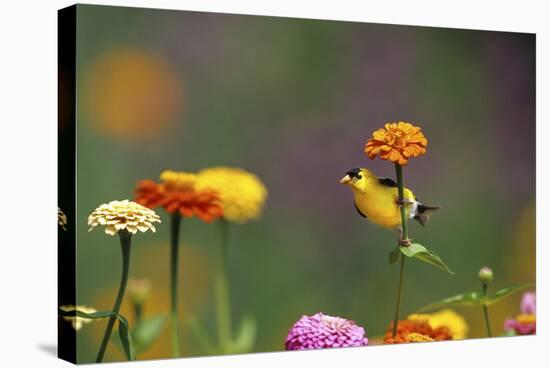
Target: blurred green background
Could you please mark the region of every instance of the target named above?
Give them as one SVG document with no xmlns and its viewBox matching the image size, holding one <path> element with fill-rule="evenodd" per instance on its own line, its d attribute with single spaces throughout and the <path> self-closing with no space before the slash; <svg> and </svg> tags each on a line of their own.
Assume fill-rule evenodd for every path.
<svg viewBox="0 0 550 368">
<path fill-rule="evenodd" d="M 454 277 L 420 262 L 410 262 L 406 271 L 403 316 L 429 302 L 467 290 L 478 290 L 477 270 L 487 264 L 495 270 L 494 290 L 509 283 L 535 281 L 535 35 L 523 34 L 192 12 L 77 5 L 77 201 L 78 205 L 77 302 L 103 311 L 112 308 L 121 273 L 119 240 L 100 231 L 87 232 L 87 216 L 97 205 L 116 199 L 132 198 L 136 181 L 146 178 L 157 179 L 162 169 L 193 171 L 216 165 L 238 166 L 256 173 L 270 190 L 262 219 L 232 229 L 228 256 L 234 324 L 246 314 L 254 315 L 259 326 L 255 351 L 283 351 L 286 332 L 301 315 L 321 312 L 353 319 L 372 337 L 383 334 L 393 316 L 398 269 L 386 261 L 397 234 L 370 224 L 356 214 L 349 189 L 337 182 L 352 167 L 367 167 L 380 176 L 394 176 L 393 165 L 379 160 L 371 161 L 361 152 L 372 131 L 389 121 L 406 120 L 421 126 L 430 142 L 427 155 L 413 161 L 404 169 L 405 181 L 425 203 L 444 206 L 425 229 L 413 223 L 411 236 L 436 251 L 456 273 Z M 212 285 L 219 228 L 190 218 L 182 221 L 181 312 L 184 324 L 190 313 L 196 314 L 215 332 Z M 130 276 L 152 279 L 153 293 L 144 314 L 167 313 L 169 307 L 168 262 L 168 216 L 159 209 L 163 222 L 156 232 L 134 236 Z M 93 362 L 106 322 L 93 322 L 78 333 L 78 362 Z M 502 332 L 503 319 L 518 313 L 519 294 L 491 308 L 493 331 Z M 142 358 L 169 358 L 171 354 L 169 327 Z M 485 336 L 481 310 L 457 309 L 468 320 L 471 338 Z M 183 352 L 186 357 L 204 354 L 184 327 Z M 111 344 L 105 360 L 124 360 L 123 353 Z"/>
</svg>

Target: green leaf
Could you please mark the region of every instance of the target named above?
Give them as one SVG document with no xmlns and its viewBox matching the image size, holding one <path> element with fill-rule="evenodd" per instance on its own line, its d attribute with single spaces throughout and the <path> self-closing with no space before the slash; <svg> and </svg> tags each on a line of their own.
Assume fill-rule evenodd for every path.
<svg viewBox="0 0 550 368">
<path fill-rule="evenodd" d="M 487 305 L 491 305 L 496 303 L 510 295 L 511 295 L 517 292 L 534 286 L 534 283 L 525 283 L 523 284 L 516 284 L 508 286 L 499 290 L 492 296 L 486 298 L 485 303 Z"/>
<path fill-rule="evenodd" d="M 512 294 L 527 288 L 534 287 L 534 283 L 527 283 L 523 284 L 517 284 L 505 287 L 499 290 L 492 296 L 484 296 L 482 292 L 472 292 L 460 294 L 438 301 L 429 304 L 419 309 L 418 312 L 423 312 L 440 308 L 445 307 L 473 306 L 492 305 Z"/>
<path fill-rule="evenodd" d="M 399 247 L 396 247 L 394 250 L 389 253 L 389 263 L 392 264 L 396 263 L 398 261 L 399 257 L 400 251 Z"/>
<path fill-rule="evenodd" d="M 214 346 L 214 344 L 211 339 L 205 326 L 201 322 L 195 315 L 189 314 L 187 320 L 187 324 L 191 333 L 196 341 L 199 343 L 206 353 L 211 354 L 219 353 Z"/>
<path fill-rule="evenodd" d="M 481 306 L 484 301 L 484 295 L 480 292 L 470 292 L 466 293 L 460 294 L 444 299 L 431 303 L 423 307 L 418 310 L 419 312 L 423 312 L 441 308 L 446 307 L 471 306 Z"/>
<path fill-rule="evenodd" d="M 64 310 L 60 308 L 59 313 L 61 316 L 78 317 L 90 319 L 98 319 L 112 317 L 114 316 L 119 322 L 119 334 L 122 345 L 128 359 L 129 360 L 135 360 L 135 353 L 134 346 L 131 334 L 129 332 L 129 328 L 127 320 L 121 315 L 115 313 L 111 311 L 102 311 L 91 313 L 85 313 L 79 310 L 75 309 L 68 310 Z"/>
<path fill-rule="evenodd" d="M 162 315 L 156 315 L 149 318 L 141 320 L 137 324 L 131 331 L 132 338 L 134 343 L 134 347 L 137 355 L 138 354 L 145 352 L 152 344 L 158 337 L 161 333 L 163 328 L 166 321 L 166 317 Z"/>
<path fill-rule="evenodd" d="M 418 243 L 413 243 L 409 246 L 399 246 L 399 250 L 405 255 L 408 257 L 415 257 L 420 253 L 428 251 L 425 247 Z"/>
<path fill-rule="evenodd" d="M 132 336 L 129 331 L 128 323 L 123 317 L 119 315 L 118 317 L 119 323 L 118 327 L 120 339 L 123 349 L 129 361 L 135 360 L 135 351 Z"/>
<path fill-rule="evenodd" d="M 454 274 L 440 257 L 434 252 L 426 248 L 422 245 L 418 243 L 413 243 L 409 246 L 400 246 L 399 249 L 404 255 L 411 258 L 415 258 L 439 268 L 451 274 Z"/>
<path fill-rule="evenodd" d="M 232 354 L 247 353 L 252 351 L 255 341 L 257 328 L 255 319 L 250 316 L 245 316 L 241 321 L 238 332 L 236 336 L 231 343 L 229 351 Z"/>
</svg>

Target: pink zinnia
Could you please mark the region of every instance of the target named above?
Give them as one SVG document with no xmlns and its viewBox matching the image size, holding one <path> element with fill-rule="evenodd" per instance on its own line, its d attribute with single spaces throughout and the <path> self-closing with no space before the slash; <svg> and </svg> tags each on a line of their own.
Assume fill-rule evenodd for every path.
<svg viewBox="0 0 550 368">
<path fill-rule="evenodd" d="M 344 347 L 367 346 L 369 341 L 365 336 L 364 328 L 357 326 L 354 321 L 347 320 L 343 318 L 326 315 L 318 313 L 312 316 L 304 316 L 296 322 L 289 332 L 285 342 L 286 350 L 296 350 L 315 349 Z"/>
<path fill-rule="evenodd" d="M 504 329 L 508 331 L 513 331 L 519 335 L 528 335 L 536 333 L 536 296 L 534 292 L 525 292 L 522 298 L 520 309 L 521 307 L 521 313 L 514 319 L 507 319 L 504 324 Z"/>
<path fill-rule="evenodd" d="M 535 292 L 527 292 L 523 294 L 520 307 L 521 308 L 521 312 L 525 314 L 536 314 L 536 296 Z"/>
</svg>

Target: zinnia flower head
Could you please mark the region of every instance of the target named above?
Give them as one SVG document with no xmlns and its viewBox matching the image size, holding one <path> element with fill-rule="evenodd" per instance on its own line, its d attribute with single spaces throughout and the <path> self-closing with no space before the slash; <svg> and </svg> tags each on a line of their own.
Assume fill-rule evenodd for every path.
<svg viewBox="0 0 550 368">
<path fill-rule="evenodd" d="M 223 207 L 219 194 L 213 190 L 207 189 L 200 190 L 196 188 L 196 174 L 183 172 L 179 172 L 167 170 L 160 174 L 161 183 L 157 183 L 151 180 L 143 180 L 138 183 L 136 190 L 136 201 L 145 206 L 151 208 L 162 206 L 169 214 L 178 213 L 183 217 L 189 217 L 196 216 L 206 222 L 211 222 L 223 215 Z"/>
<path fill-rule="evenodd" d="M 77 331 L 78 331 L 82 328 L 84 324 L 88 324 L 94 320 L 92 319 L 77 316 L 71 317 L 73 316 L 63 316 L 63 319 L 71 323 L 72 327 Z M 77 306 L 71 305 L 64 305 L 59 308 L 67 312 L 76 311 L 76 310 L 84 313 L 89 314 L 97 312 L 98 311 L 93 308 L 81 305 Z"/>
<path fill-rule="evenodd" d="M 195 184 L 197 176 L 195 173 L 181 172 L 166 170 L 161 173 L 160 178 L 166 185 L 169 189 L 170 188 L 185 190 L 192 190 Z"/>
<path fill-rule="evenodd" d="M 392 329 L 393 323 L 392 323 L 384 336 L 384 344 L 405 343 L 410 342 L 409 339 L 410 334 L 416 333 L 430 338 L 436 341 L 449 340 L 453 338 L 448 327 L 442 327 L 432 328 L 428 322 L 424 320 L 415 320 L 417 319 L 409 320 L 399 320 L 398 322 L 397 333 L 395 337 L 392 336 Z"/>
<path fill-rule="evenodd" d="M 525 292 L 522 297 L 521 303 L 520 306 L 521 312 L 525 314 L 536 314 L 536 296 L 535 292 Z"/>
<path fill-rule="evenodd" d="M 364 151 L 371 160 L 378 156 L 384 160 L 388 160 L 403 166 L 407 164 L 409 159 L 413 157 L 417 157 L 426 153 L 428 141 L 421 131 L 421 128 L 413 125 L 407 122 L 388 122 L 384 127 L 373 132 L 372 137 L 367 141 Z"/>
<path fill-rule="evenodd" d="M 441 327 L 447 327 L 453 339 L 458 340 L 466 338 L 469 328 L 464 318 L 451 309 L 444 309 L 431 314 L 413 314 L 408 316 L 408 321 L 414 321 L 427 322 L 433 330 Z"/>
<path fill-rule="evenodd" d="M 200 171 L 197 178 L 196 187 L 203 190 L 208 189 L 219 193 L 223 206 L 224 211 L 223 215 L 226 220 L 240 224 L 245 223 L 260 216 L 267 196 L 267 189 L 257 176 L 245 170 L 239 168 L 225 167 L 214 167 Z"/>
<path fill-rule="evenodd" d="M 536 333 L 536 296 L 534 292 L 527 292 L 523 294 L 522 300 L 520 305 L 521 313 L 517 315 L 515 319 L 507 319 L 504 324 L 504 329 L 508 331 L 513 331 L 519 335 L 528 335 Z"/>
<path fill-rule="evenodd" d="M 134 235 L 138 230 L 142 232 L 149 230 L 155 232 L 156 230 L 153 223 L 157 222 L 161 222 L 160 218 L 154 211 L 139 204 L 128 200 L 118 201 L 116 200 L 100 206 L 93 211 L 88 218 L 89 231 L 100 225 L 105 225 L 105 233 L 112 236 L 116 235 L 119 231 L 124 230 Z"/>
<path fill-rule="evenodd" d="M 286 350 L 296 350 L 315 349 L 344 347 L 367 346 L 369 341 L 365 335 L 364 328 L 357 326 L 354 321 L 347 320 L 343 318 L 326 315 L 322 313 L 318 313 L 312 316 L 302 316 L 289 331 L 285 343 Z"/>
<path fill-rule="evenodd" d="M 58 214 L 57 212 L 58 218 L 58 226 L 59 226 L 64 230 L 66 230 L 67 220 L 67 218 L 63 211 L 58 207 Z"/>
</svg>

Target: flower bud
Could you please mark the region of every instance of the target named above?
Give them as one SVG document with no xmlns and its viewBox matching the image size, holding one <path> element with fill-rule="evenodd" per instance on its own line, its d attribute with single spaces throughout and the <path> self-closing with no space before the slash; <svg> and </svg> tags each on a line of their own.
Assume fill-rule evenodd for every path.
<svg viewBox="0 0 550 368">
<path fill-rule="evenodd" d="M 129 295 L 131 299 L 134 304 L 138 304 L 140 305 L 144 303 L 149 296 L 151 291 L 151 282 L 147 279 L 129 279 L 128 282 L 128 289 Z"/>
<path fill-rule="evenodd" d="M 479 279 L 480 279 L 482 283 L 486 284 L 490 283 L 493 279 L 493 272 L 491 268 L 486 266 L 484 267 L 482 267 L 479 272 Z"/>
</svg>

